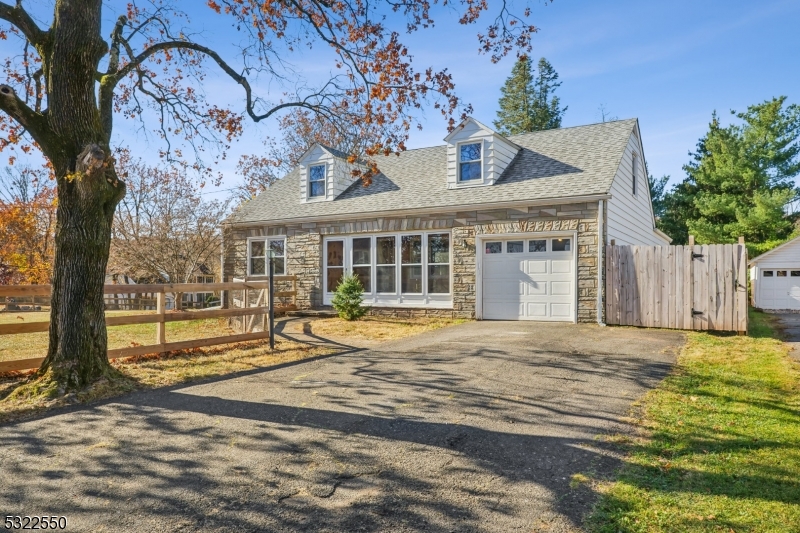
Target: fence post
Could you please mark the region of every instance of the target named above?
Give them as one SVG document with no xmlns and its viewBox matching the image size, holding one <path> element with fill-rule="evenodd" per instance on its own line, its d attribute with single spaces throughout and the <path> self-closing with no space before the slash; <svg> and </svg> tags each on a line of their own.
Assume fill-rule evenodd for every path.
<svg viewBox="0 0 800 533">
<path fill-rule="evenodd" d="M 165 333 L 165 324 L 164 320 L 165 310 L 165 293 L 163 292 L 156 293 L 157 313 L 159 316 L 159 321 L 156 325 L 156 344 L 166 344 Z"/>
</svg>

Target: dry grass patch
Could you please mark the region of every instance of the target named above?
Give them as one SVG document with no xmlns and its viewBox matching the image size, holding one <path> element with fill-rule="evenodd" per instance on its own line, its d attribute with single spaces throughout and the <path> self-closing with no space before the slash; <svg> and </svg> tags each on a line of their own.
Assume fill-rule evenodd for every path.
<svg viewBox="0 0 800 533">
<path fill-rule="evenodd" d="M 334 349 L 286 341 L 277 341 L 275 351 L 270 351 L 268 341 L 259 341 L 211 348 L 201 348 L 160 355 L 134 357 L 112 361 L 112 365 L 118 372 L 117 379 L 101 380 L 88 389 L 75 394 L 59 395 L 54 385 L 47 376 L 34 380 L 33 372 L 23 375 L 8 376 L 0 381 L 0 421 L 7 421 L 55 407 L 109 398 L 135 390 L 168 386 L 246 371 L 266 368 L 281 364 L 334 353 Z"/>
<path fill-rule="evenodd" d="M 436 318 L 412 318 L 402 319 L 367 316 L 358 320 L 348 321 L 338 318 L 315 319 L 310 325 L 313 334 L 322 337 L 350 338 L 360 340 L 385 341 L 398 339 L 466 322 L 466 319 Z"/>
<path fill-rule="evenodd" d="M 48 376 L 35 379 L 33 371 L 0 377 L 0 423 L 56 407 L 108 398 L 135 390 L 168 386 L 246 371 L 267 368 L 282 364 L 340 352 L 340 348 L 307 344 L 277 338 L 275 351 L 270 351 L 267 340 L 174 352 L 164 355 L 141 356 L 111 361 L 116 372 L 113 377 L 98 382 L 84 391 L 63 396 Z M 312 321 L 312 331 L 316 336 L 348 338 L 369 341 L 383 341 L 401 338 L 463 322 L 451 319 L 417 319 L 399 320 L 369 317 L 352 323 L 336 318 Z M 167 323 L 167 337 L 168 341 L 219 336 L 232 333 L 225 318 Z M 133 341 L 143 345 L 153 343 L 153 324 L 109 327 L 109 347 L 129 346 Z M 14 345 L 32 352 L 1 353 L 8 359 L 44 356 L 47 348 L 46 339 L 43 345 L 32 348 L 19 341 Z M 0 336 L 3 341 L 32 335 Z"/>
</svg>

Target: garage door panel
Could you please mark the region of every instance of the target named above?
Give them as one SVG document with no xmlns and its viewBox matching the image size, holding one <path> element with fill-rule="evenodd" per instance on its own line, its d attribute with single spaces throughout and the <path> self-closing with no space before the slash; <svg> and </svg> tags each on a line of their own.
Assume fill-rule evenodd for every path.
<svg viewBox="0 0 800 533">
<path fill-rule="evenodd" d="M 533 318 L 545 318 L 548 316 L 546 303 L 527 303 L 527 316 Z"/>
<path fill-rule="evenodd" d="M 495 319 L 504 320 L 519 320 L 524 313 L 524 305 L 520 303 L 515 304 L 507 302 L 491 302 L 484 301 L 484 313 Z"/>
<path fill-rule="evenodd" d="M 527 260 L 527 266 L 526 273 L 530 275 L 541 274 L 546 274 L 548 271 L 548 261 L 544 261 L 540 260 L 535 261 Z"/>
<path fill-rule="evenodd" d="M 531 281 L 527 281 L 526 286 L 527 290 L 526 295 L 531 296 L 540 296 L 548 294 L 547 287 L 547 283 L 541 282 Z"/>
<path fill-rule="evenodd" d="M 507 245 L 502 246 L 503 253 L 483 254 L 482 283 L 482 316 L 487 319 L 524 320 L 548 320 L 569 321 L 573 319 L 575 314 L 575 295 L 576 287 L 574 258 L 570 252 L 528 252 L 527 241 L 525 247 L 526 252 L 509 254 Z"/>
<path fill-rule="evenodd" d="M 512 294 L 521 295 L 520 288 L 521 283 L 517 280 L 501 279 L 493 279 L 485 281 L 484 286 L 484 294 L 491 297 L 492 294 Z"/>
<path fill-rule="evenodd" d="M 551 316 L 561 318 L 567 319 L 571 318 L 571 304 L 563 303 L 551 303 Z"/>
<path fill-rule="evenodd" d="M 551 272 L 555 274 L 564 273 L 572 273 L 572 260 L 552 260 Z"/>
<path fill-rule="evenodd" d="M 571 287 L 572 283 L 568 281 L 555 281 L 550 283 L 552 295 L 571 295 Z"/>
</svg>

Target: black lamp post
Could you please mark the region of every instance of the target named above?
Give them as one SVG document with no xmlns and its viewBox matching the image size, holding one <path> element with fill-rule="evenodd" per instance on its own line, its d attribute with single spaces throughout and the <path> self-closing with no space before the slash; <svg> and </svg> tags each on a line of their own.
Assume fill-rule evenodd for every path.
<svg viewBox="0 0 800 533">
<path fill-rule="evenodd" d="M 269 260 L 269 290 L 268 288 L 269 298 L 268 302 L 269 308 L 268 312 L 269 314 L 269 331 L 270 349 L 274 351 L 274 276 L 274 267 L 273 250 L 268 250 Z"/>
</svg>

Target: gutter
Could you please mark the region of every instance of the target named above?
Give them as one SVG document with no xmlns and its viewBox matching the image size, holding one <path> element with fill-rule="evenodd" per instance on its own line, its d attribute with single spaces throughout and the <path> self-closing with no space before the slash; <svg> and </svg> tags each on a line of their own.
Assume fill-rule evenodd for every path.
<svg viewBox="0 0 800 533">
<path fill-rule="evenodd" d="M 654 232 L 655 230 L 656 234 L 662 237 L 667 240 L 670 245 L 673 240 L 672 238 L 662 231 L 656 227 L 654 227 Z"/>
<path fill-rule="evenodd" d="M 540 205 L 561 205 L 574 203 L 591 202 L 606 200 L 611 198 L 611 194 L 598 194 L 584 196 L 551 198 L 531 200 L 517 200 L 502 202 L 448 206 L 439 206 L 427 208 L 401 209 L 365 212 L 342 214 L 330 214 L 318 216 L 290 218 L 269 220 L 257 220 L 242 222 L 229 222 L 224 224 L 230 227 L 250 227 L 260 225 L 275 225 L 352 220 L 367 218 L 378 218 L 403 217 L 420 214 L 438 214 L 465 211 L 488 210 L 492 209 L 535 206 Z"/>
</svg>

